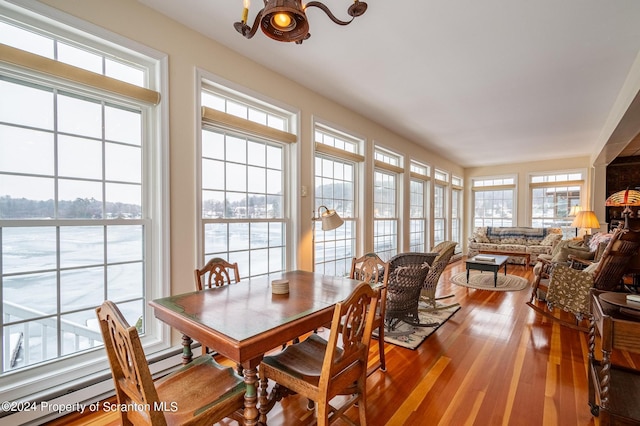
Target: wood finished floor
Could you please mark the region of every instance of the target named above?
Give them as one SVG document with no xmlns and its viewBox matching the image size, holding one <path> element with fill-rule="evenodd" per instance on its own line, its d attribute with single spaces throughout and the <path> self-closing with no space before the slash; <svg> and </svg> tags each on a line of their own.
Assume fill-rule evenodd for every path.
<svg viewBox="0 0 640 426">
<path fill-rule="evenodd" d="M 449 266 L 442 275 L 439 294 L 456 294 L 454 299 L 463 307 L 414 351 L 386 344 L 387 372 L 377 371 L 368 378 L 367 397 L 368 421 L 370 425 L 541 425 L 583 426 L 600 424 L 591 415 L 588 407 L 587 362 L 587 335 L 542 318 L 524 303 L 529 299 L 530 288 L 515 292 L 495 292 L 463 288 L 449 283 L 450 276 L 464 270 L 464 261 L 457 261 Z M 268 417 L 270 426 L 308 424 L 312 413 L 306 410 L 306 402 L 298 397 L 289 397 L 275 407 Z M 55 425 L 119 425 L 117 412 L 55 423 Z M 509 264 L 508 273 L 525 277 L 531 282 L 532 269 Z M 640 366 L 640 358 L 627 354 L 615 355 L 614 360 L 635 367 Z M 372 363 L 377 353 L 377 345 L 371 345 Z M 358 419 L 354 410 L 352 419 Z M 230 421 L 223 425 L 237 424 Z"/>
</svg>

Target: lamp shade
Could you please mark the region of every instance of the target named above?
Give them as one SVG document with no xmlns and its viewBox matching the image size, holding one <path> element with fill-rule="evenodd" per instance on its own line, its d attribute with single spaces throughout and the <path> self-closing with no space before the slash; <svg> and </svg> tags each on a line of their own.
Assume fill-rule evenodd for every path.
<svg viewBox="0 0 640 426">
<path fill-rule="evenodd" d="M 640 206 L 640 191 L 627 189 L 615 193 L 608 197 L 605 204 L 607 206 Z"/>
<path fill-rule="evenodd" d="M 322 220 L 322 231 L 328 231 L 333 230 L 341 226 L 345 221 L 339 216 L 335 210 L 331 210 L 324 206 L 319 206 L 318 209 L 318 219 Z M 320 209 L 324 209 L 323 213 Z"/>
<path fill-rule="evenodd" d="M 600 228 L 599 222 L 594 212 L 592 211 L 581 211 L 577 213 L 577 214 L 571 225 L 572 227 L 581 228 L 590 228 L 588 229 L 596 228 Z"/>
<path fill-rule="evenodd" d="M 575 217 L 581 210 L 582 212 L 582 207 L 578 205 L 572 205 L 570 211 L 569 216 L 571 217 Z"/>
</svg>

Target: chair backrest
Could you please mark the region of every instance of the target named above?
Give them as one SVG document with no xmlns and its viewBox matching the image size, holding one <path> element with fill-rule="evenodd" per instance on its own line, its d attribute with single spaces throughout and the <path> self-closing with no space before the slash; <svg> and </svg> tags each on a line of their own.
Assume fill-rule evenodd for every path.
<svg viewBox="0 0 640 426">
<path fill-rule="evenodd" d="M 435 288 L 443 271 L 449 263 L 454 253 L 457 242 L 451 241 L 446 241 L 433 248 L 433 251 L 439 253 L 431 264 L 431 267 L 425 279 L 423 287 L 426 288 Z"/>
<path fill-rule="evenodd" d="M 369 283 L 362 282 L 355 289 L 349 297 L 335 306 L 330 332 L 323 362 L 322 370 L 318 386 L 320 394 L 325 394 L 330 399 L 358 380 L 366 378 L 369 347 L 378 300 L 377 293 Z"/>
<path fill-rule="evenodd" d="M 230 263 L 223 259 L 219 258 L 211 258 L 202 269 L 197 269 L 194 271 L 196 287 L 197 290 L 202 290 L 206 287 L 209 288 L 221 286 L 232 283 L 236 283 L 240 281 L 239 271 L 237 263 Z M 230 270 L 233 274 L 233 282 L 231 277 Z M 203 282 L 203 279 L 206 274 L 206 281 Z"/>
<path fill-rule="evenodd" d="M 126 404 L 130 406 L 151 407 L 151 410 L 121 410 L 123 424 L 143 424 L 166 425 L 166 420 L 162 411 L 158 411 L 153 408 L 158 406 L 159 399 L 136 328 L 129 325 L 115 304 L 110 301 L 105 301 L 96 311 L 113 376 L 118 404 Z"/>
<path fill-rule="evenodd" d="M 388 317 L 392 313 L 399 313 L 414 309 L 417 305 L 422 287 L 425 279 L 430 269 L 429 263 L 436 257 L 436 253 L 410 253 L 399 254 L 390 259 L 390 275 L 387 287 L 386 312 Z"/>
<path fill-rule="evenodd" d="M 614 231 L 613 236 L 609 242 L 594 272 L 594 287 L 600 290 L 613 290 L 619 285 L 622 278 L 626 272 L 631 260 L 637 255 L 640 248 L 640 231 L 619 228 Z"/>
<path fill-rule="evenodd" d="M 389 270 L 389 263 L 383 261 L 376 253 L 368 253 L 358 258 L 353 258 L 351 267 L 350 278 L 367 282 L 371 284 L 380 283 L 386 286 L 388 280 Z"/>
</svg>

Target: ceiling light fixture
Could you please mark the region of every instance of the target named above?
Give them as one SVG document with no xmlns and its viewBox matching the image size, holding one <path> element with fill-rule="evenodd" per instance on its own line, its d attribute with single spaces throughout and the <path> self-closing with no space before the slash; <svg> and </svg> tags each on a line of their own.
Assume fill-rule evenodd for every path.
<svg viewBox="0 0 640 426">
<path fill-rule="evenodd" d="M 367 9 L 367 4 L 358 0 L 354 0 L 353 4 L 348 8 L 347 12 L 352 18 L 348 21 L 343 21 L 335 17 L 326 5 L 318 1 L 311 1 L 303 5 L 301 0 L 264 0 L 264 8 L 259 11 L 252 26 L 247 25 L 249 6 L 249 0 L 243 0 L 243 9 L 241 21 L 234 23 L 235 29 L 247 39 L 252 39 L 259 25 L 266 36 L 278 41 L 301 43 L 310 37 L 309 24 L 305 12 L 308 7 L 316 7 L 322 10 L 335 23 L 339 25 L 348 25 L 357 17 L 365 13 Z"/>
</svg>

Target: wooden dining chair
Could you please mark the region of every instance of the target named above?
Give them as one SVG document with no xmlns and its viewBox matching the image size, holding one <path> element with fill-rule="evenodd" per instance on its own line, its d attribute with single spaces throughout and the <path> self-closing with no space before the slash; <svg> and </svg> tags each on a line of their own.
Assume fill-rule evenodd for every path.
<svg viewBox="0 0 640 426">
<path fill-rule="evenodd" d="M 136 407 L 141 409 L 129 410 L 121 410 L 121 425 L 128 425 L 210 425 L 232 415 L 237 419 L 236 411 L 243 408 L 245 387 L 243 380 L 234 373 L 232 369 L 220 366 L 209 356 L 201 356 L 178 370 L 154 382 L 152 378 L 136 328 L 128 324 L 115 304 L 106 300 L 96 311 L 109 361 L 115 386 L 118 407 Z"/>
<path fill-rule="evenodd" d="M 195 269 L 194 273 L 197 290 L 203 290 L 205 287 L 208 288 L 216 287 L 232 283 L 236 283 L 240 281 L 239 271 L 237 262 L 231 263 L 221 258 L 211 258 L 202 269 Z M 233 273 L 233 282 L 231 278 L 231 273 Z M 206 279 L 204 282 L 203 280 L 206 274 Z"/>
<path fill-rule="evenodd" d="M 384 261 L 374 253 L 369 253 L 357 258 L 353 258 L 349 278 L 367 282 L 377 287 L 379 296 L 378 306 L 376 315 L 373 326 L 374 333 L 377 334 L 379 356 L 380 362 L 369 369 L 367 375 L 369 375 L 379 368 L 383 371 L 386 371 L 385 355 L 384 348 L 384 324 L 386 300 L 386 289 L 389 276 L 389 263 Z"/>
<path fill-rule="evenodd" d="M 378 300 L 376 292 L 368 283 L 361 282 L 345 301 L 336 304 L 330 330 L 328 341 L 317 334 L 312 334 L 304 341 L 291 345 L 276 355 L 264 357 L 259 367 L 261 384 L 261 389 L 267 389 L 268 378 L 276 382 L 275 389 L 276 394 L 296 393 L 315 402 L 316 410 L 317 424 L 321 426 L 327 425 L 341 417 L 346 419 L 345 411 L 356 403 L 358 407 L 360 424 L 366 425 L 366 378 L 369 346 Z M 338 409 L 330 405 L 330 401 L 337 395 L 347 395 L 346 401 Z"/>
<path fill-rule="evenodd" d="M 206 263 L 202 269 L 195 269 L 194 273 L 196 288 L 196 290 L 200 291 L 206 288 L 220 287 L 221 286 L 240 282 L 239 270 L 237 262 L 231 263 L 221 258 L 212 258 Z M 202 354 L 209 353 L 210 349 L 204 345 L 202 345 Z M 237 372 L 241 375 L 242 367 L 238 366 Z M 233 282 L 231 278 L 233 275 Z"/>
</svg>

